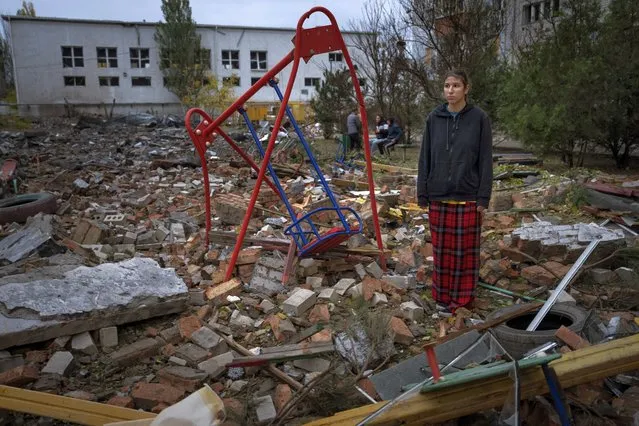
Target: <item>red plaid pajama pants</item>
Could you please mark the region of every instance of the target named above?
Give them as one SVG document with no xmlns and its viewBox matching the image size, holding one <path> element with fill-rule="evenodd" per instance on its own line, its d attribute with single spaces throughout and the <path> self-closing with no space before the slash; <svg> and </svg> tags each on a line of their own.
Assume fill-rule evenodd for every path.
<svg viewBox="0 0 639 426">
<path fill-rule="evenodd" d="M 432 276 L 432 294 L 436 302 L 446 305 L 452 310 L 469 304 L 473 299 L 479 273 L 480 253 L 481 217 L 475 202 L 467 202 L 463 204 L 457 204 L 434 201 L 429 206 L 429 218 L 433 252 L 434 268 Z"/>
</svg>

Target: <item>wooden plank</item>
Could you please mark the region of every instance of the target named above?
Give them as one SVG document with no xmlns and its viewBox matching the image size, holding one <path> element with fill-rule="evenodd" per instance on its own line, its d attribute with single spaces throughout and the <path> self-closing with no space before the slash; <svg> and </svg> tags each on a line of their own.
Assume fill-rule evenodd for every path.
<svg viewBox="0 0 639 426">
<path fill-rule="evenodd" d="M 0 385 L 0 409 L 4 409 L 53 418 L 85 425 L 92 425 L 101 426 L 107 423 L 154 418 L 157 414 L 131 409 L 51 394 Z"/>
<path fill-rule="evenodd" d="M 345 188 L 349 190 L 367 190 L 368 186 L 367 182 L 350 180 L 337 178 L 332 178 L 330 183 L 338 187 Z"/>
<path fill-rule="evenodd" d="M 262 354 L 258 355 L 239 357 L 235 357 L 233 361 L 226 366 L 228 367 L 239 367 L 264 365 L 269 363 L 280 362 L 297 359 L 308 358 L 312 358 L 325 353 L 332 352 L 335 350 L 334 345 L 330 343 L 308 343 L 278 346 L 270 348 L 264 348 Z"/>
<path fill-rule="evenodd" d="M 512 391 L 513 380 L 506 374 L 499 377 L 430 393 L 417 395 L 391 408 L 386 413 L 367 424 L 374 425 L 421 425 L 442 422 L 480 411 L 502 406 Z M 562 386 L 566 388 L 639 369 L 639 333 L 632 336 L 585 348 L 563 355 L 561 359 L 554 361 L 549 364 L 556 372 Z M 308 423 L 307 426 L 343 426 L 356 424 L 366 417 L 384 406 L 387 402 L 381 402 L 338 413 L 333 416 Z M 521 381 L 522 399 L 547 393 L 548 389 L 544 375 L 540 367 L 536 367 L 521 371 Z"/>
<path fill-rule="evenodd" d="M 416 175 L 418 171 L 417 169 L 406 168 L 402 167 L 383 164 L 377 163 L 372 163 L 373 170 L 378 171 L 397 172 L 409 174 Z M 354 163 L 359 166 L 366 167 L 366 161 L 356 161 Z"/>
</svg>

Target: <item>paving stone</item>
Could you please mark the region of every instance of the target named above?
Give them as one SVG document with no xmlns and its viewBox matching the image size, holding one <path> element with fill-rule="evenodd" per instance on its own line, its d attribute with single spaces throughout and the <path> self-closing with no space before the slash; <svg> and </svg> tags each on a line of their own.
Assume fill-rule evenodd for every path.
<svg viewBox="0 0 639 426">
<path fill-rule="evenodd" d="M 316 289 L 320 288 L 322 287 L 324 282 L 325 282 L 325 278 L 324 277 L 310 276 L 306 278 L 306 284 L 311 286 L 311 288 Z"/>
<path fill-rule="evenodd" d="M 66 376 L 73 369 L 74 365 L 74 358 L 71 352 L 64 351 L 60 351 L 53 354 L 46 365 L 41 371 L 44 374 L 56 374 L 60 376 Z"/>
<path fill-rule="evenodd" d="M 412 321 L 421 321 L 424 316 L 424 309 L 416 304 L 416 303 L 412 301 L 401 303 L 400 308 L 403 317 Z"/>
<path fill-rule="evenodd" d="M 180 342 L 182 338 L 180 334 L 179 326 L 174 326 L 169 328 L 162 330 L 159 334 L 162 339 L 167 343 L 176 344 Z"/>
<path fill-rule="evenodd" d="M 381 279 L 383 275 L 383 271 L 382 270 L 377 263 L 373 261 L 365 267 L 366 272 L 375 278 L 380 279 Z"/>
<path fill-rule="evenodd" d="M 114 325 L 110 327 L 106 327 L 99 330 L 99 334 L 100 344 L 103 348 L 107 348 L 114 347 L 118 346 L 118 329 Z"/>
<path fill-rule="evenodd" d="M 213 357 L 209 359 L 198 364 L 198 369 L 204 371 L 208 374 L 210 378 L 216 378 L 220 376 L 226 369 L 226 365 L 233 361 L 233 352 L 226 352 L 226 353 Z"/>
<path fill-rule="evenodd" d="M 318 298 L 320 300 L 326 300 L 335 303 L 339 300 L 339 295 L 335 289 L 333 288 L 325 288 L 320 291 Z"/>
<path fill-rule="evenodd" d="M 160 341 L 152 338 L 145 338 L 123 347 L 109 355 L 112 362 L 122 366 L 129 366 L 141 359 L 148 358 L 157 354 L 160 348 L 164 344 Z"/>
<path fill-rule="evenodd" d="M 138 382 L 133 388 L 131 394 L 137 408 L 149 411 L 159 404 L 163 403 L 169 406 L 178 402 L 184 394 L 184 390 L 173 387 L 169 385 L 157 383 L 150 383 Z"/>
<path fill-rule="evenodd" d="M 212 330 L 206 327 L 202 327 L 191 335 L 191 341 L 196 344 L 205 349 L 210 350 L 216 347 L 222 340 L 220 336 Z"/>
<path fill-rule="evenodd" d="M 355 279 L 347 278 L 343 278 L 338 281 L 333 287 L 333 288 L 338 294 L 343 296 L 353 285 L 355 285 L 356 280 Z"/>
<path fill-rule="evenodd" d="M 314 305 L 317 299 L 316 294 L 314 291 L 299 288 L 293 292 L 289 298 L 283 303 L 281 307 L 284 312 L 291 315 L 300 316 Z"/>
<path fill-rule="evenodd" d="M 206 359 L 210 355 L 208 351 L 192 343 L 187 343 L 177 348 L 176 355 L 185 360 L 192 365 L 196 365 Z"/>
<path fill-rule="evenodd" d="M 412 289 L 416 287 L 416 276 L 390 275 L 383 275 L 381 279 L 386 282 L 398 288 L 405 289 Z"/>
<path fill-rule="evenodd" d="M 199 389 L 208 375 L 206 372 L 182 366 L 172 366 L 170 367 L 166 367 L 158 371 L 157 376 L 159 379 L 160 383 L 167 384 L 177 388 L 181 388 L 189 392 L 194 392 Z"/>
<path fill-rule="evenodd" d="M 273 401 L 270 395 L 266 395 L 264 396 L 255 398 L 253 401 L 255 407 L 257 419 L 259 423 L 264 423 L 272 421 L 276 418 L 277 414 Z"/>
<path fill-rule="evenodd" d="M 71 346 L 72 350 L 84 353 L 84 354 L 91 355 L 97 354 L 98 352 L 97 348 L 89 332 L 85 332 L 72 336 L 71 342 Z"/>
</svg>

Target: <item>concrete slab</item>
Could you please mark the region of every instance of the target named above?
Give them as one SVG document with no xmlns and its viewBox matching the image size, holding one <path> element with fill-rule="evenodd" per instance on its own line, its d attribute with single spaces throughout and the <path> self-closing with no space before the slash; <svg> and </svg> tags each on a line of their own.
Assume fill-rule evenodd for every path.
<svg viewBox="0 0 639 426">
<path fill-rule="evenodd" d="M 182 311 L 188 306 L 188 288 L 172 269 L 163 269 L 154 260 L 146 258 L 134 258 L 118 263 L 108 263 L 93 267 L 81 266 L 70 270 L 65 266 L 61 270 L 50 268 L 40 276 L 31 276 L 29 281 L 18 275 L 4 278 L 0 286 L 0 349 L 27 344 L 131 322 Z"/>
</svg>

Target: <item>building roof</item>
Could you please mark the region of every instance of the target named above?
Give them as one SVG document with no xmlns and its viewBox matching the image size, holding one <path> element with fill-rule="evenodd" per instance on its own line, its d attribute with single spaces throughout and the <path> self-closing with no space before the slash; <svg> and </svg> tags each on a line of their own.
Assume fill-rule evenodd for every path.
<svg viewBox="0 0 639 426">
<path fill-rule="evenodd" d="M 28 21 L 51 22 L 68 23 L 105 25 L 136 26 L 145 26 L 154 27 L 160 22 L 148 22 L 108 20 L 85 19 L 69 18 L 47 17 L 36 17 L 12 15 L 1 15 L 3 20 L 8 21 Z M 201 24 L 196 24 L 197 28 L 218 30 L 223 29 L 235 29 L 244 30 L 249 29 L 254 30 L 277 31 L 295 32 L 296 28 L 272 27 L 240 26 L 228 25 Z M 339 29 L 344 34 L 368 34 L 364 32 L 346 31 Z"/>
</svg>

